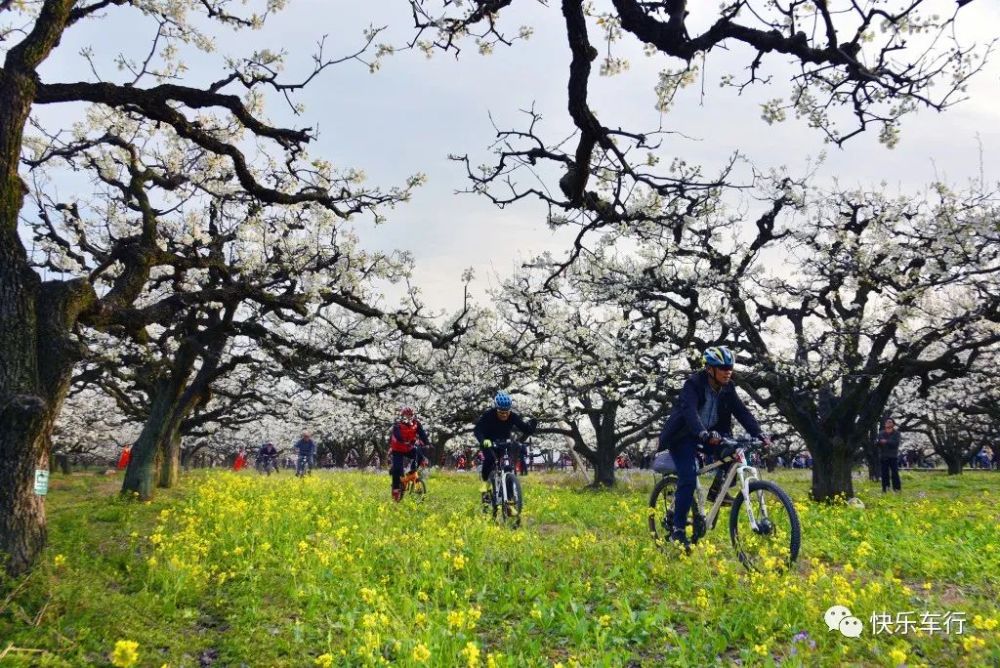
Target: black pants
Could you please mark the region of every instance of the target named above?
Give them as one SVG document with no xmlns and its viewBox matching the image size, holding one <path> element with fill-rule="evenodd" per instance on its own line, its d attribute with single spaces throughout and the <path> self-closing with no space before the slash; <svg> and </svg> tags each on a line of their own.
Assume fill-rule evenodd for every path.
<svg viewBox="0 0 1000 668">
<path fill-rule="evenodd" d="M 899 462 L 898 457 L 881 458 L 881 480 L 883 492 L 888 491 L 890 484 L 890 474 L 891 478 L 892 488 L 896 491 L 901 491 L 901 483 L 899 475 Z"/>
<path fill-rule="evenodd" d="M 410 471 L 414 471 L 423 457 L 422 452 L 419 448 L 414 447 L 409 454 L 395 451 L 391 451 L 391 465 L 390 472 L 392 479 L 392 490 L 402 489 L 401 479 L 405 466 L 405 461 L 410 459 Z"/>
</svg>

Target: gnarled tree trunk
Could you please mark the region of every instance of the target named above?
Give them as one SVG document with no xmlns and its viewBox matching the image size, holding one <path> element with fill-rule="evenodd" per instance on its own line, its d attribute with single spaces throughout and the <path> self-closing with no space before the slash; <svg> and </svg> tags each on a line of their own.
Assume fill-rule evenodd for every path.
<svg viewBox="0 0 1000 668">
<path fill-rule="evenodd" d="M 137 494 L 143 501 L 152 498 L 155 485 L 161 481 L 160 468 L 180 425 L 182 397 L 194 363 L 194 355 L 187 346 L 182 345 L 178 352 L 172 369 L 156 383 L 148 418 L 138 439 L 132 448 L 131 456 L 122 487 L 122 494 Z"/>
<path fill-rule="evenodd" d="M 849 440 L 842 437 L 821 437 L 817 443 L 807 443 L 813 458 L 811 497 L 817 501 L 831 501 L 840 496 L 850 498 L 854 496 L 852 477 L 851 476 L 855 451 Z"/>
<path fill-rule="evenodd" d="M 42 283 L 30 265 L 18 232 L 18 220 L 27 189 L 18 173 L 24 127 L 37 92 L 36 70 L 58 42 L 74 3 L 70 0 L 46 2 L 40 9 L 33 30 L 7 52 L 0 74 L 0 548 L 7 572 L 15 576 L 29 569 L 44 546 L 46 535 L 43 499 L 34 494 L 34 474 L 36 467 L 48 467 L 49 435 L 67 389 L 75 357 L 69 333 L 79 314 L 96 296 L 84 281 Z"/>
</svg>

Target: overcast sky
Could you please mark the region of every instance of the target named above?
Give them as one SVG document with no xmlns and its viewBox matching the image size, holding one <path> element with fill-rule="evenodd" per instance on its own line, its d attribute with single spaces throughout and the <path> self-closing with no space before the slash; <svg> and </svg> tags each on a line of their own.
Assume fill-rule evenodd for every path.
<svg viewBox="0 0 1000 668">
<path fill-rule="evenodd" d="M 495 135 L 489 115 L 503 128 L 521 125 L 519 110 L 533 105 L 544 117 L 546 138 L 564 137 L 572 130 L 566 109 L 566 85 L 569 56 L 558 2 L 548 7 L 524 0 L 503 11 L 503 25 L 514 33 L 521 24 L 534 27 L 532 39 L 481 57 L 470 42 L 460 58 L 440 53 L 428 60 L 419 52 L 404 52 L 388 58 L 374 75 L 361 63 L 346 63 L 326 72 L 298 98 L 307 108 L 304 118 L 292 121 L 276 105 L 269 109 L 274 118 L 300 125 L 318 124 L 322 134 L 310 151 L 340 166 L 364 169 L 372 185 L 392 186 L 421 171 L 430 178 L 409 203 L 390 213 L 389 222 L 377 229 L 361 228 L 366 246 L 410 248 L 417 259 L 417 280 L 428 303 L 437 308 L 455 308 L 461 295 L 460 274 L 465 267 L 476 267 L 479 294 L 490 282 L 490 273 L 509 274 L 521 259 L 545 250 L 564 250 L 567 236 L 547 229 L 542 208 L 531 202 L 500 211 L 483 198 L 453 193 L 466 186 L 462 166 L 447 159 L 448 153 L 469 154 L 474 165 L 489 161 L 488 147 Z M 663 158 L 680 156 L 712 173 L 737 149 L 762 169 L 786 165 L 795 170 L 825 150 L 828 157 L 818 176 L 849 186 L 886 184 L 890 190 L 916 191 L 937 177 L 960 183 L 979 176 L 979 137 L 987 181 L 1000 178 L 1000 54 L 971 82 L 969 100 L 943 114 L 925 111 L 905 119 L 901 144 L 892 151 L 877 143 L 875 133 L 851 139 L 843 150 L 823 143 L 822 135 L 797 119 L 769 127 L 760 117 L 760 103 L 788 92 L 780 57 L 764 60 L 776 76 L 773 84 L 742 96 L 717 86 L 719 76 L 728 71 L 739 77 L 752 56 L 743 51 L 713 53 L 707 64 L 703 98 L 700 84 L 682 92 L 665 118 L 654 109 L 656 74 L 663 67 L 678 68 L 678 61 L 644 57 L 635 48 L 628 73 L 611 79 L 592 79 L 590 104 L 606 124 L 647 131 L 662 124 L 691 138 L 665 141 Z M 287 9 L 272 18 L 258 34 L 220 32 L 215 56 L 191 58 L 193 84 L 219 79 L 221 54 L 238 55 L 263 46 L 289 51 L 289 73 L 308 71 L 314 43 L 326 33 L 328 53 L 348 53 L 361 43 L 361 31 L 370 24 L 391 26 L 378 41 L 403 43 L 411 32 L 411 19 L 406 0 L 291 0 Z M 94 43 L 106 58 L 120 49 L 143 56 L 156 29 L 152 22 L 111 20 L 127 13 L 112 7 L 107 19 L 73 30 L 43 69 L 43 81 L 66 81 L 92 77 L 80 67 L 79 48 Z M 965 41 L 983 42 L 1000 33 L 1000 2 L 974 2 L 960 14 L 958 31 Z M 942 10 L 954 7 L 954 0 L 941 0 Z M 109 65 L 107 79 L 118 75 Z"/>
</svg>

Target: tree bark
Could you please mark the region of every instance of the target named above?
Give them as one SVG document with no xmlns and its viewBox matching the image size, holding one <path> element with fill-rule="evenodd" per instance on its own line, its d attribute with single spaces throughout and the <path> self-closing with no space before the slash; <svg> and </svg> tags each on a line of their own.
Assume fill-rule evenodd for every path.
<svg viewBox="0 0 1000 668">
<path fill-rule="evenodd" d="M 879 450 L 874 445 L 870 444 L 865 446 L 864 451 L 868 472 L 869 481 L 879 481 L 881 477 L 881 470 Z"/>
<path fill-rule="evenodd" d="M 133 446 L 122 489 L 123 494 L 137 494 L 142 501 L 152 499 L 155 485 L 163 478 L 159 474 L 161 465 L 180 424 L 180 409 L 182 396 L 193 365 L 193 355 L 182 345 L 174 365 L 170 372 L 156 383 L 156 389 L 150 407 L 149 416 L 137 441 Z"/>
<path fill-rule="evenodd" d="M 30 569 L 45 544 L 46 532 L 43 498 L 34 494 L 34 472 L 37 467 L 47 467 L 51 430 L 66 392 L 75 360 L 70 333 L 81 310 L 97 298 L 83 281 L 43 283 L 30 265 L 18 232 L 18 221 L 27 188 L 18 174 L 24 128 L 37 92 L 37 69 L 58 42 L 74 4 L 72 0 L 54 0 L 43 4 L 30 32 L 7 52 L 0 74 L 0 352 L 0 540 L 0 560 L 9 574 L 16 576 Z"/>
<path fill-rule="evenodd" d="M 55 460 L 58 467 L 62 474 L 69 475 L 73 472 L 70 463 L 70 459 L 68 455 L 64 453 L 55 454 Z"/>
<path fill-rule="evenodd" d="M 181 464 L 180 458 L 181 454 L 181 435 L 175 430 L 169 437 L 169 439 L 163 441 L 165 448 L 160 468 L 159 483 L 159 487 L 164 488 L 171 488 L 176 486 L 179 481 L 180 468 Z M 175 422 L 179 423 L 179 419 L 175 418 Z"/>
<path fill-rule="evenodd" d="M 590 459 L 591 463 L 594 467 L 594 481 L 592 486 L 596 488 L 610 488 L 614 486 L 615 482 L 615 451 L 613 445 L 609 446 L 598 443 L 597 457 Z"/>
<path fill-rule="evenodd" d="M 948 475 L 958 475 L 962 473 L 963 467 L 963 462 L 961 454 L 957 454 L 952 452 L 942 451 L 939 453 L 947 466 Z"/>
<path fill-rule="evenodd" d="M 854 457 L 854 451 L 848 439 L 836 437 L 829 439 L 822 439 L 817 443 L 807 444 L 815 462 L 812 471 L 812 498 L 817 501 L 831 501 L 840 496 L 850 498 L 854 496 L 853 485 L 851 475 Z"/>
</svg>

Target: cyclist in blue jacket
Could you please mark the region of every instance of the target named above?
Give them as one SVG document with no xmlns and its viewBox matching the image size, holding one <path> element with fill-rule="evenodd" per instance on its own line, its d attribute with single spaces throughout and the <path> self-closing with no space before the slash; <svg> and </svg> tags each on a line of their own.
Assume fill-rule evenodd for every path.
<svg viewBox="0 0 1000 668">
<path fill-rule="evenodd" d="M 693 504 L 698 468 L 697 454 L 699 449 L 722 459 L 732 454 L 719 448 L 723 436 L 731 436 L 734 417 L 750 435 L 763 441 L 766 447 L 770 441 L 736 392 L 732 380 L 735 357 L 726 346 L 712 346 L 704 352 L 705 369 L 695 373 L 687 379 L 660 434 L 658 452 L 669 449 L 677 469 L 678 483 L 675 495 L 675 510 L 671 539 L 686 546 L 688 542 L 686 531 L 687 519 Z M 710 498 L 714 498 L 714 492 L 710 490 Z M 719 488 L 713 483 L 716 493 Z"/>
</svg>

